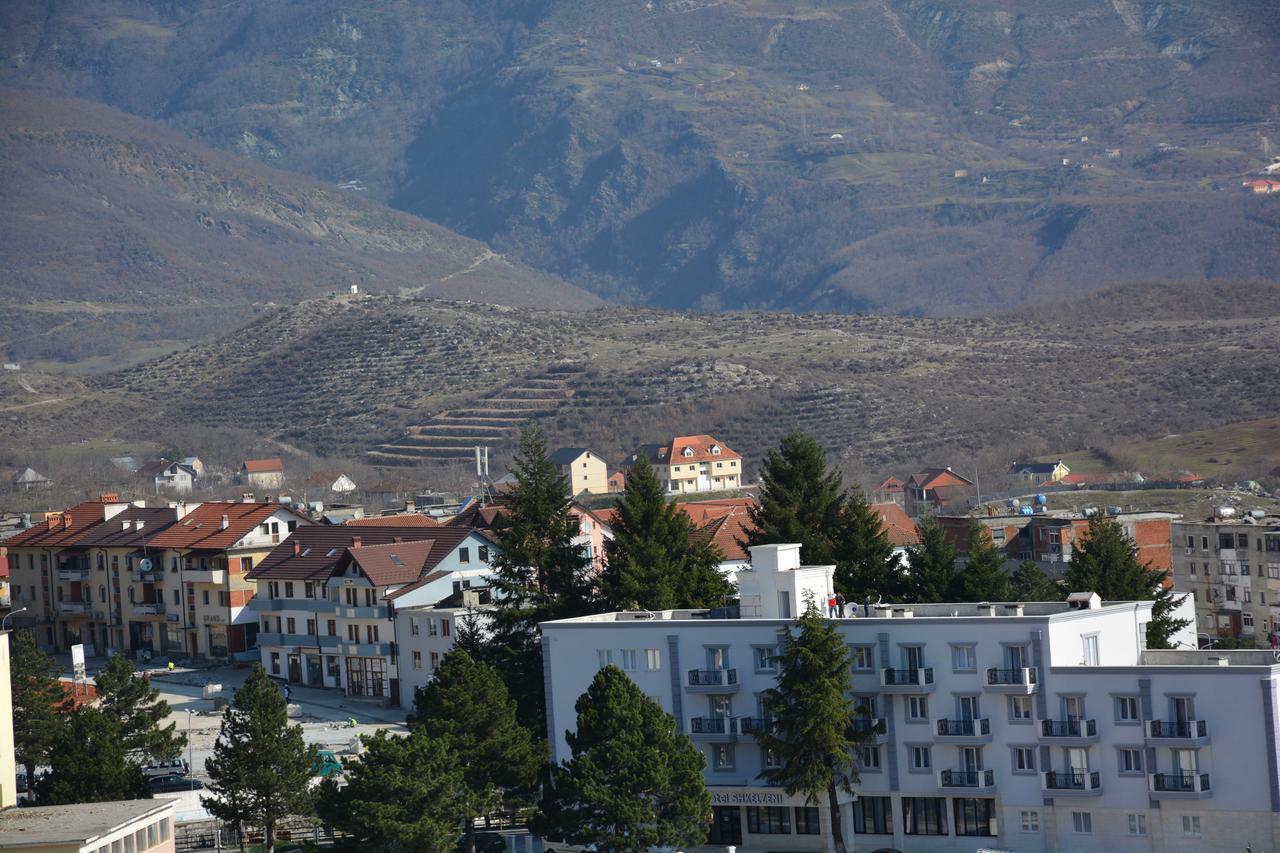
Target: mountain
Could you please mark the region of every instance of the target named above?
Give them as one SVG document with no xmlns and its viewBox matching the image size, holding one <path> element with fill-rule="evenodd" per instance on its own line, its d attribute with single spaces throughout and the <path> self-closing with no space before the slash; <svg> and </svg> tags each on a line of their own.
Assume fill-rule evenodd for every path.
<svg viewBox="0 0 1280 853">
<path fill-rule="evenodd" d="M 369 291 L 416 292 L 439 297 L 570 309 L 598 305 L 599 299 L 551 276 L 497 255 L 483 244 L 368 199 L 359 191 L 321 184 L 312 178 L 272 169 L 241 156 L 211 149 L 159 124 L 92 103 L 0 89 L 0 199 L 8 215 L 0 236 L 0 300 L 8 309 L 0 323 L 0 348 L 11 360 L 48 359 L 75 361 L 88 357 L 143 353 L 234 329 L 274 303 L 293 302 L 356 286 Z"/>
<path fill-rule="evenodd" d="M 1269 0 L 1208 4 L 1185 0 L 1029 0 L 1013 5 L 993 0 L 727 0 L 423 0 L 317 0 L 256 4 L 104 0 L 86 5 L 37 1 L 0 6 L 0 80 L 32 90 L 89 98 L 163 123 L 213 145 L 331 183 L 361 180 L 371 196 L 440 223 L 607 298 L 670 308 L 868 311 L 926 315 L 980 313 L 1074 298 L 1112 285 L 1157 280 L 1276 279 L 1280 200 L 1241 193 L 1240 181 L 1269 161 L 1280 126 L 1280 32 Z"/>
</svg>

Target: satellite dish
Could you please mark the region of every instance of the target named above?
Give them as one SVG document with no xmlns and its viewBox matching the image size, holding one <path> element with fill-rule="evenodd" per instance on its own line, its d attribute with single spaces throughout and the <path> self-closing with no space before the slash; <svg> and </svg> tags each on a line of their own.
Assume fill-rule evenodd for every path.
<svg viewBox="0 0 1280 853">
<path fill-rule="evenodd" d="M 149 558 L 142 558 L 139 562 L 139 569 L 144 572 L 152 571 L 153 566 L 153 561 Z"/>
</svg>

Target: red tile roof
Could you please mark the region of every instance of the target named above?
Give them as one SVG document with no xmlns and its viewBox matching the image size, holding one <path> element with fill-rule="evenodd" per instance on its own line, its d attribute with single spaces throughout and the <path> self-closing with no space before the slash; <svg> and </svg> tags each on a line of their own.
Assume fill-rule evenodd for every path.
<svg viewBox="0 0 1280 853">
<path fill-rule="evenodd" d="M 885 528 L 891 543 L 895 546 L 902 546 L 918 544 L 919 540 L 918 528 L 915 523 L 907 514 L 903 508 L 896 503 L 880 503 L 871 505 L 872 509 L 878 513 Z"/>
<path fill-rule="evenodd" d="M 270 459 L 247 460 L 243 462 L 241 470 L 250 473 L 282 472 L 284 469 L 283 461 L 278 458 L 268 458 Z"/>
<path fill-rule="evenodd" d="M 222 550 L 228 548 L 272 515 L 281 510 L 291 511 L 279 503 L 207 502 L 199 505 L 149 543 L 150 547 L 183 549 Z M 228 519 L 226 528 L 221 527 L 223 515 Z"/>
<path fill-rule="evenodd" d="M 398 538 L 408 541 L 440 537 L 437 528 L 380 526 L 354 527 L 343 525 L 302 525 L 247 574 L 247 578 L 256 581 L 281 579 L 294 580 L 298 579 L 327 580 L 332 574 L 348 548 L 358 540 L 364 545 L 389 543 Z"/>
<path fill-rule="evenodd" d="M 903 481 L 895 476 L 889 476 L 878 485 L 875 490 L 877 492 L 900 492 L 904 490 L 905 484 Z"/>
<path fill-rule="evenodd" d="M 176 511 L 171 508 L 152 508 L 131 507 L 86 532 L 79 544 L 84 547 L 141 547 L 149 544 L 161 533 L 177 521 Z M 136 527 L 140 521 L 143 527 Z"/>
<path fill-rule="evenodd" d="M 452 572 L 444 571 L 435 571 L 429 573 L 412 583 L 402 587 L 384 596 L 385 600 L 391 601 L 442 578 L 447 577 Z"/>
<path fill-rule="evenodd" d="M 86 501 L 59 513 L 51 513 L 46 520 L 13 537 L 6 539 L 5 544 L 8 548 L 23 547 L 52 548 L 75 546 L 87 531 L 104 520 L 106 505 L 99 501 Z"/>
<path fill-rule="evenodd" d="M 738 511 L 745 512 L 750 507 L 755 506 L 756 502 L 753 497 L 743 497 L 684 502 L 677 502 L 675 507 L 688 515 L 696 526 L 702 526 L 710 520 L 723 517 Z"/>
<path fill-rule="evenodd" d="M 945 486 L 969 486 L 973 485 L 972 481 L 955 472 L 949 468 L 931 468 L 912 475 L 907 482 L 920 488 L 933 489 Z"/>
<path fill-rule="evenodd" d="M 383 586 L 412 583 L 421 577 L 433 550 L 440 552 L 434 539 L 414 540 L 356 547 L 349 547 L 337 566 L 337 572 L 344 572 L 353 563 L 359 567 L 361 572 L 376 586 Z M 443 558 L 441 554 L 435 557 L 436 562 Z"/>
<path fill-rule="evenodd" d="M 740 455 L 712 436 L 704 435 L 680 436 L 675 437 L 666 449 L 666 463 L 679 462 L 698 462 L 716 459 L 741 459 Z M 719 448 L 720 453 L 715 455 L 711 452 L 713 446 Z M 684 456 L 685 449 L 692 450 L 692 455 Z"/>
<path fill-rule="evenodd" d="M 342 526 L 353 527 L 399 526 L 434 527 L 444 526 L 439 521 L 418 513 L 406 513 L 401 514 L 367 517 L 345 521 Z"/>
<path fill-rule="evenodd" d="M 745 508 L 732 508 L 695 530 L 691 537 L 695 541 L 710 541 L 718 547 L 724 561 L 740 561 L 749 559 L 749 553 L 744 544 L 749 533 L 755 528 Z"/>
</svg>

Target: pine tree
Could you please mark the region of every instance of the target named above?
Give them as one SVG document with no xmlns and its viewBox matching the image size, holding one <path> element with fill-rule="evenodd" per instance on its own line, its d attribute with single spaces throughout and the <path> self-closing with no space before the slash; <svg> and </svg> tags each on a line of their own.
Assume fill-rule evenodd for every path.
<svg viewBox="0 0 1280 853">
<path fill-rule="evenodd" d="M 542 654 L 538 628 L 540 622 L 583 615 L 592 611 L 593 583 L 590 558 L 572 541 L 578 534 L 580 524 L 570 509 L 567 482 L 549 458 L 540 432 L 533 428 L 523 432 L 514 465 L 516 484 L 508 494 L 507 508 L 498 518 L 495 535 L 499 547 L 489 584 L 495 595 L 491 616 L 492 636 L 487 655 L 503 674 L 516 701 L 522 721 L 536 731 L 545 731 Z"/>
<path fill-rule="evenodd" d="M 109 658 L 95 677 L 95 682 L 100 709 L 120 726 L 127 750 L 131 756 L 143 762 L 172 760 L 178 757 L 186 743 L 186 735 L 177 732 L 175 722 L 165 726 L 160 725 L 170 714 L 170 705 L 159 697 L 159 692 L 151 683 L 148 676 L 135 677 L 133 666 L 123 654 L 118 653 Z"/>
<path fill-rule="evenodd" d="M 248 678 L 226 710 L 212 756 L 206 762 L 211 797 L 201 797 L 201 803 L 213 815 L 242 829 L 245 825 L 260 826 L 264 829 L 266 853 L 273 853 L 276 826 L 287 816 L 306 814 L 312 810 L 312 796 L 309 786 L 316 757 L 316 747 L 305 745 L 301 725 L 289 725 L 285 699 L 259 663 L 255 663 Z"/>
<path fill-rule="evenodd" d="M 835 563 L 835 587 L 849 601 L 855 603 L 867 600 L 888 599 L 900 599 L 904 593 L 905 579 L 899 561 L 879 513 L 868 503 L 860 489 L 851 489 L 846 498 L 835 533 L 834 553 Z"/>
<path fill-rule="evenodd" d="M 57 664 L 37 646 L 32 634 L 24 629 L 11 632 L 10 683 L 12 697 L 15 761 L 24 768 L 28 782 L 35 782 L 35 767 L 47 764 L 50 750 L 58 736 L 61 725 L 60 713 L 70 707 L 67 696 L 58 678 L 60 670 Z"/>
<path fill-rule="evenodd" d="M 925 516 L 918 525 L 919 543 L 908 547 L 908 595 L 910 600 L 921 603 L 933 603 L 959 600 L 961 576 L 955 566 L 956 551 L 949 542 L 939 522 L 932 516 Z"/>
<path fill-rule="evenodd" d="M 837 798 L 839 788 L 851 793 L 859 778 L 853 752 L 863 740 L 854 727 L 856 707 L 847 694 L 852 689 L 849 650 L 835 623 L 822 617 L 811 603 L 797 621 L 796 629 L 783 631 L 776 661 L 778 667 L 777 686 L 764 692 L 761 703 L 768 723 L 757 737 L 762 748 L 775 754 L 778 766 L 765 769 L 760 775 L 768 784 L 785 788 L 789 795 L 803 794 L 812 805 L 825 797 L 831 816 L 831 827 L 837 853 L 846 851 Z"/>
<path fill-rule="evenodd" d="M 351 836 L 350 850 L 419 851 L 423 853 L 452 853 L 456 848 L 460 822 L 463 818 L 463 772 L 467 757 L 452 753 L 443 742 L 416 730 L 405 737 L 393 737 L 380 730 L 374 736 L 362 738 L 365 750 L 359 759 L 346 762 L 346 783 L 341 788 L 330 778 L 319 785 L 316 813 L 327 826 Z"/>
<path fill-rule="evenodd" d="M 609 608 L 618 610 L 635 609 L 657 610 L 711 607 L 723 604 L 732 589 L 717 567 L 722 557 L 711 543 L 693 538 L 694 528 L 689 516 L 667 501 L 663 487 L 647 459 L 642 454 L 629 470 L 623 495 L 615 506 L 614 538 L 606 543 L 606 568 L 601 579 L 602 592 Z"/>
<path fill-rule="evenodd" d="M 1088 530 L 1076 549 L 1064 579 L 1069 591 L 1095 592 L 1104 600 L 1119 601 L 1153 600 L 1151 621 L 1147 624 L 1147 647 L 1154 649 L 1168 648 L 1172 635 L 1190 622 L 1171 615 L 1183 597 L 1165 587 L 1169 573 L 1139 561 L 1136 544 L 1117 521 L 1096 513 L 1089 519 Z"/>
<path fill-rule="evenodd" d="M 504 807 L 513 807 L 527 801 L 540 767 L 545 761 L 544 742 L 535 739 L 517 720 L 516 707 L 497 671 L 473 658 L 464 650 L 456 648 L 445 655 L 433 679 L 414 695 L 414 710 L 406 720 L 410 729 L 440 743 L 449 753 L 462 759 L 462 774 L 457 807 L 463 818 L 466 853 L 475 852 L 474 819 Z"/>
<path fill-rule="evenodd" d="M 1015 571 L 1010 581 L 1011 592 L 1015 600 L 1025 602 L 1052 601 L 1060 601 L 1063 597 L 1061 588 L 1049 578 L 1036 562 L 1029 560 L 1022 562 Z"/>
<path fill-rule="evenodd" d="M 49 752 L 49 773 L 36 786 L 38 801 L 44 805 L 113 801 L 150 797 L 140 766 L 127 757 L 125 741 L 120 727 L 114 719 L 99 710 L 85 706 L 63 715 L 58 735 Z"/>
<path fill-rule="evenodd" d="M 704 760 L 687 735 L 676 732 L 674 719 L 649 698 L 617 666 L 609 665 L 598 672 L 586 692 L 577 699 L 577 729 L 566 736 L 572 756 L 553 771 L 535 827 L 540 834 L 574 844 L 595 844 L 599 850 L 642 851 L 655 847 L 685 849 L 704 843 L 711 818 L 711 803 L 702 775 Z"/>
<path fill-rule="evenodd" d="M 1011 593 L 1008 574 L 1005 569 L 1005 556 L 1002 550 L 995 546 L 987 529 L 975 519 L 970 518 L 967 533 L 967 563 L 961 575 L 959 600 L 977 602 L 999 602 L 1011 600 Z"/>
<path fill-rule="evenodd" d="M 838 527 L 844 500 L 842 479 L 838 471 L 828 470 L 823 450 L 813 438 L 798 432 L 792 432 L 782 438 L 778 449 L 770 451 L 762 469 L 759 505 L 749 510 L 755 529 L 748 533 L 748 545 L 800 543 L 802 558 L 807 565 L 830 565 L 836 557 L 833 536 Z"/>
</svg>

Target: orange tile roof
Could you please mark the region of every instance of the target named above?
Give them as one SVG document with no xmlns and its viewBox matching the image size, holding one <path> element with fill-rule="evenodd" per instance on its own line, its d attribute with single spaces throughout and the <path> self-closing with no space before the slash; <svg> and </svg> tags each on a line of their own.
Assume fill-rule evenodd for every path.
<svg viewBox="0 0 1280 853">
<path fill-rule="evenodd" d="M 753 497 L 713 499 L 699 501 L 677 502 L 675 507 L 688 515 L 695 525 L 700 527 L 710 520 L 723 517 L 739 510 L 745 512 L 748 507 L 755 506 L 756 502 Z"/>
<path fill-rule="evenodd" d="M 896 492 L 904 490 L 905 484 L 901 479 L 891 475 L 884 480 L 876 487 L 875 491 L 880 492 Z"/>
<path fill-rule="evenodd" d="M 919 543 L 918 529 L 915 523 L 907 514 L 903 508 L 896 503 L 880 503 L 871 505 L 872 509 L 878 513 L 889 537 L 891 544 L 899 547 Z"/>
<path fill-rule="evenodd" d="M 406 513 L 401 514 L 367 517 L 347 520 L 342 525 L 353 527 L 370 527 L 385 526 L 408 527 L 437 527 L 442 526 L 441 522 L 419 513 Z"/>
<path fill-rule="evenodd" d="M 30 528 L 25 531 L 5 540 L 7 548 L 22 547 L 56 548 L 75 545 L 84 533 L 104 520 L 106 504 L 99 501 L 85 501 L 62 512 L 50 513 L 45 521 Z"/>
<path fill-rule="evenodd" d="M 740 455 L 721 442 L 709 435 L 703 435 L 679 436 L 675 437 L 666 449 L 666 463 L 682 462 L 698 462 L 716 459 L 741 459 Z M 720 449 L 720 454 L 714 454 L 710 451 L 714 445 Z M 683 455 L 686 449 L 692 450 L 692 454 L 688 456 Z"/>
<path fill-rule="evenodd" d="M 376 586 L 382 586 L 416 582 L 421 577 L 436 544 L 434 538 L 407 542 L 396 542 L 347 548 L 347 554 L 338 564 L 337 571 L 343 571 L 347 565 L 354 563 L 359 566 L 362 573 Z M 451 548 L 442 546 L 432 562 L 438 562 Z"/>
<path fill-rule="evenodd" d="M 724 561 L 740 561 L 749 559 L 749 554 L 744 544 L 749 533 L 755 529 L 753 524 L 745 508 L 730 508 L 692 532 L 691 539 L 698 541 L 710 541 L 718 547 Z"/>
<path fill-rule="evenodd" d="M 278 511 L 288 509 L 279 503 L 207 502 L 199 505 L 180 520 L 150 541 L 149 546 L 155 548 L 222 550 L 231 546 L 255 527 Z M 227 527 L 223 529 L 221 521 L 224 514 L 227 518 Z"/>
<path fill-rule="evenodd" d="M 283 461 L 278 458 L 270 458 L 268 459 L 247 460 L 242 463 L 242 470 L 248 473 L 282 472 L 284 469 Z"/>
<path fill-rule="evenodd" d="M 908 481 L 920 488 L 932 489 L 944 486 L 951 486 L 974 485 L 971 481 L 949 468 L 931 468 L 912 475 Z"/>
</svg>

